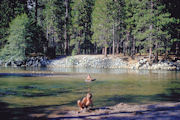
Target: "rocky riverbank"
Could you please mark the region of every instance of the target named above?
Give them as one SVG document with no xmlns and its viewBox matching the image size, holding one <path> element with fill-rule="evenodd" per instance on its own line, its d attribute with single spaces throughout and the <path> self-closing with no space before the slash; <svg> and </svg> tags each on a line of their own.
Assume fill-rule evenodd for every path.
<svg viewBox="0 0 180 120">
<path fill-rule="evenodd" d="M 52 60 L 50 64 L 49 63 L 49 67 L 69 67 L 86 68 L 127 68 L 127 63 L 120 58 L 117 58 L 113 59 L 110 57 L 106 57 L 99 55 L 76 55 L 78 56 L 73 56 L 62 58 L 58 60 Z"/>
<path fill-rule="evenodd" d="M 126 57 L 114 57 L 112 56 L 106 57 L 99 55 L 79 55 L 75 56 L 65 57 L 60 59 L 52 60 L 48 66 L 49 67 L 53 67 L 57 68 L 57 67 L 61 68 L 66 67 L 83 68 L 120 68 L 137 69 L 146 69 L 163 70 L 180 70 L 180 62 L 161 61 L 160 61 L 157 63 L 150 64 L 147 59 L 147 58 L 140 57 L 134 60 L 127 60 L 130 58 Z"/>
<path fill-rule="evenodd" d="M 102 55 L 78 55 L 74 56 L 71 56 L 58 58 L 53 60 L 48 60 L 48 58 L 43 56 L 32 57 L 28 57 L 26 60 L 22 61 L 16 61 L 10 60 L 6 62 L 2 62 L 4 61 L 0 60 L 0 66 L 9 67 L 7 66 L 16 67 L 41 67 L 60 68 L 104 68 L 113 68 L 132 69 L 136 70 L 140 69 L 167 70 L 180 70 L 180 61 L 173 62 L 169 61 L 163 61 L 161 60 L 157 63 L 150 64 L 147 58 L 142 56 L 143 57 L 137 57 L 134 59 L 129 58 L 131 57 L 121 56 L 111 56 L 105 57 Z"/>
<path fill-rule="evenodd" d="M 13 67 L 46 67 L 50 62 L 47 58 L 47 57 L 42 56 L 38 56 L 36 57 L 29 57 L 24 60 L 25 61 L 20 61 L 10 60 L 5 62 L 2 60 L 0 60 L 0 66 L 6 67 L 10 67 L 8 66 Z"/>
</svg>

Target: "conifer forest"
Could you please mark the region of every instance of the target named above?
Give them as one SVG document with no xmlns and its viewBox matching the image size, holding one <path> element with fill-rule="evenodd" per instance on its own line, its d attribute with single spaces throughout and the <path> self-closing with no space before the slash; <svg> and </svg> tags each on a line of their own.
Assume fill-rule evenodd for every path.
<svg viewBox="0 0 180 120">
<path fill-rule="evenodd" d="M 180 4 L 180 0 L 0 0 L 0 59 L 6 60 L 11 59 L 22 60 L 33 53 L 49 56 L 51 58 L 61 55 L 95 54 L 103 54 L 106 56 L 109 54 L 121 54 L 134 57 L 133 56 L 137 54 L 146 54 L 149 56 L 167 55 L 172 54 L 177 56 L 180 55 L 180 13 L 179 15 Z"/>
</svg>

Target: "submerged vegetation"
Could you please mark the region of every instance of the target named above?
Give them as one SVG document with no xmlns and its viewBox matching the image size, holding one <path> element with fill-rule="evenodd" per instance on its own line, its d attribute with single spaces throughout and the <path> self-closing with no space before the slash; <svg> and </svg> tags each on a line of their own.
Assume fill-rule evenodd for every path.
<svg viewBox="0 0 180 120">
<path fill-rule="evenodd" d="M 89 92 L 93 93 L 93 98 L 94 112 L 89 112 L 86 114 L 95 114 L 100 113 L 108 111 L 104 108 L 121 103 L 119 107 L 122 106 L 122 109 L 108 109 L 111 113 L 114 110 L 122 110 L 122 112 L 130 110 L 127 104 L 136 104 L 135 107 L 140 107 L 139 103 L 140 104 L 153 103 L 171 102 L 175 102 L 179 101 L 180 97 L 180 86 L 179 79 L 180 73 L 173 71 L 134 71 L 136 70 L 113 73 L 110 73 L 106 70 L 100 74 L 91 74 L 92 78 L 96 78 L 96 81 L 90 82 L 86 82 L 84 81 L 87 76 L 87 73 L 67 73 L 47 71 L 42 71 L 27 70 L 25 71 L 21 68 L 11 68 L 8 71 L 8 68 L 2 69 L 1 67 L 0 82 L 0 116 L 6 119 L 43 119 L 41 120 L 52 118 L 50 117 L 56 118 L 61 115 L 63 115 L 70 111 L 74 111 L 71 116 L 77 115 L 78 106 L 77 108 L 77 100 L 81 99 Z M 2 73 L 7 73 L 11 71 L 10 76 Z M 122 113 L 118 111 L 118 114 L 122 114 Z M 36 74 L 40 74 L 37 77 Z M 80 113 L 78 116 L 82 114 Z M 95 109 L 100 108 L 102 109 Z"/>
<path fill-rule="evenodd" d="M 1 75 L 0 80 L 1 81 L 0 86 L 0 101 L 8 104 L 8 108 L 16 108 L 46 106 L 62 106 L 64 105 L 70 107 L 75 107 L 77 100 L 82 98 L 89 90 L 93 95 L 94 107 L 100 107 L 105 106 L 114 105 L 120 102 L 133 103 L 145 103 L 163 101 L 178 101 L 180 92 L 179 89 L 180 88 L 178 80 L 179 73 L 169 71 L 164 73 L 149 73 L 151 72 L 143 73 L 143 70 L 138 74 L 133 73 L 133 70 L 132 73 L 127 73 L 127 72 L 119 74 L 92 74 L 93 77 L 97 79 L 97 80 L 91 83 L 85 83 L 84 80 L 86 78 L 86 74 L 80 73 L 82 74 L 74 73 L 68 73 L 64 74 L 60 73 L 51 74 L 51 76 L 44 76 L 44 74 L 41 76 L 25 76 L 27 77 L 21 76 L 5 76 Z"/>
</svg>

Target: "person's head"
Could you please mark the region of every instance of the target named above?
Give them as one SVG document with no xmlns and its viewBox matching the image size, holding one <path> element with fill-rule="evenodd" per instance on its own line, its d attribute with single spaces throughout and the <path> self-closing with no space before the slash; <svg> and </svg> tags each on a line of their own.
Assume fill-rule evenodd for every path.
<svg viewBox="0 0 180 120">
<path fill-rule="evenodd" d="M 92 94 L 91 93 L 87 93 L 87 98 L 91 98 L 90 99 L 92 98 Z"/>
</svg>

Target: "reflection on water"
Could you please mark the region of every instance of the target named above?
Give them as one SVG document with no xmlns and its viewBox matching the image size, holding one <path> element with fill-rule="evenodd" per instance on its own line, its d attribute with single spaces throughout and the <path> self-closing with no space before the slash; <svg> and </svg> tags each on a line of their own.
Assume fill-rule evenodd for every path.
<svg viewBox="0 0 180 120">
<path fill-rule="evenodd" d="M 12 72 L 23 71 L 21 72 L 28 71 L 34 71 L 32 72 L 44 71 L 42 72 L 46 71 L 64 73 L 68 72 L 75 73 L 98 73 L 119 74 L 129 73 L 142 74 L 152 74 L 150 73 L 159 74 L 166 74 L 170 73 L 170 71 L 164 70 L 140 70 L 124 69 L 110 69 L 94 68 L 50 68 L 52 67 L 48 68 L 42 68 L 34 67 L 22 68 L 18 68 L 14 67 L 16 68 L 9 67 L 11 68 L 6 68 L 0 67 L 0 72 L 5 72 L 3 71 L 14 73 Z"/>
<path fill-rule="evenodd" d="M 151 70 L 153 71 L 147 70 L 140 70 L 124 69 L 108 69 L 92 68 L 50 68 L 46 69 L 48 70 L 56 72 L 68 72 L 83 73 L 109 73 L 116 74 L 131 73 L 142 74 L 157 73 L 161 73 L 165 74 L 170 72 L 169 71 L 163 70 Z"/>
<path fill-rule="evenodd" d="M 33 109 L 33 111 L 35 107 L 42 108 L 40 107 L 57 106 L 76 107 L 76 101 L 81 98 L 85 96 L 87 92 L 91 92 L 93 95 L 94 107 L 100 107 L 110 105 L 114 105 L 120 102 L 131 103 L 147 103 L 167 101 L 180 101 L 180 72 L 172 71 L 155 71 L 141 70 L 113 69 L 86 69 L 64 68 L 59 68 L 55 69 L 49 68 L 50 69 L 36 68 L 0 68 L 0 105 L 5 107 L 0 107 L 0 115 L 4 110 L 8 109 L 8 112 L 15 109 Z M 96 78 L 96 81 L 87 84 L 84 80 L 89 72 L 93 78 Z"/>
</svg>

